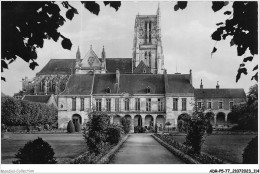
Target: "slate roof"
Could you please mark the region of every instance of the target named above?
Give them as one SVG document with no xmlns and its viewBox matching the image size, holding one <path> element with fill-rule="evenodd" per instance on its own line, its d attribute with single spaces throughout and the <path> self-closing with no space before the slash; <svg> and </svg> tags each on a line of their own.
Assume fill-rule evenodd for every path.
<svg viewBox="0 0 260 174">
<path fill-rule="evenodd" d="M 107 71 L 111 73 L 115 73 L 117 68 L 118 70 L 119 68 L 119 70 L 121 74 L 124 73 L 132 73 L 132 58 L 106 58 L 106 67 Z"/>
<path fill-rule="evenodd" d="M 93 94 L 106 94 L 106 89 L 109 87 L 111 91 L 111 93 L 117 93 L 117 88 L 115 84 L 116 82 L 116 74 L 95 74 L 94 84 L 93 89 Z"/>
<path fill-rule="evenodd" d="M 74 72 L 74 70 L 76 59 L 51 59 L 42 69 L 41 71 L 36 74 L 38 75 L 42 75 L 59 74 L 71 74 L 72 71 Z M 72 70 L 71 69 L 72 68 L 73 68 Z"/>
<path fill-rule="evenodd" d="M 89 74 L 75 74 L 70 76 L 65 89 L 60 95 L 90 95 L 91 93 L 92 86 L 93 80 L 93 76 L 95 75 Z"/>
<path fill-rule="evenodd" d="M 76 59 L 51 59 L 42 69 L 41 71 L 36 74 L 39 75 L 47 75 L 66 74 L 70 75 L 72 70 L 74 73 L 75 69 Z M 132 58 L 106 58 L 106 63 L 107 71 L 110 73 L 115 73 L 117 68 L 120 70 L 120 73 L 132 73 Z M 73 68 L 73 70 L 70 69 Z"/>
<path fill-rule="evenodd" d="M 194 88 L 190 83 L 190 74 L 167 74 L 168 82 L 168 87 L 167 92 L 170 93 L 192 93 L 194 92 Z"/>
<path fill-rule="evenodd" d="M 138 73 L 151 74 L 151 69 L 142 61 L 141 61 L 138 66 L 134 69 L 133 73 Z M 142 71 L 146 70 L 145 71 L 145 72 Z"/>
<path fill-rule="evenodd" d="M 246 98 L 246 93 L 245 95 L 244 89 L 219 89 L 214 88 L 210 89 L 195 89 L 195 93 L 194 93 L 196 98 L 200 99 L 209 98 Z"/>
<path fill-rule="evenodd" d="M 150 89 L 150 94 L 163 94 L 165 93 L 164 76 L 163 74 L 121 74 L 120 77 L 120 81 L 119 88 L 120 88 L 119 92 L 121 93 L 126 92 L 124 93 L 135 94 L 146 94 L 146 88 L 149 87 Z"/>
<path fill-rule="evenodd" d="M 22 100 L 33 102 L 45 103 L 46 104 L 50 98 L 52 96 L 50 95 L 25 95 Z"/>
</svg>

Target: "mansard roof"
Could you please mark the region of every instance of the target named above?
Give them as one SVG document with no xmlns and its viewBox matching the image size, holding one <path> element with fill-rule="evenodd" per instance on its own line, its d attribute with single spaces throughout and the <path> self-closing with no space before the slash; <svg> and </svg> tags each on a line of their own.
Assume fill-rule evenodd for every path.
<svg viewBox="0 0 260 174">
<path fill-rule="evenodd" d="M 33 102 L 45 103 L 46 104 L 49 100 L 51 96 L 52 95 L 26 95 L 21 99 L 23 100 Z"/>
<path fill-rule="evenodd" d="M 240 88 L 236 89 L 220 89 L 213 88 L 209 89 L 195 89 L 195 93 L 194 93 L 196 98 L 198 99 L 213 98 L 246 98 L 246 93 L 245 95 L 244 89 Z"/>
<path fill-rule="evenodd" d="M 147 74 L 151 74 L 151 69 L 142 61 L 141 61 L 138 66 L 134 69 L 133 73 L 136 73 L 141 74 L 139 73 Z"/>
<path fill-rule="evenodd" d="M 75 61 L 77 60 L 73 59 L 51 59 L 42 69 L 41 71 L 36 74 L 39 75 L 46 75 L 63 74 L 72 74 L 73 71 L 74 73 Z"/>
<path fill-rule="evenodd" d="M 194 88 L 190 83 L 190 74 L 167 74 L 168 82 L 167 93 L 194 93 Z"/>
<path fill-rule="evenodd" d="M 90 74 L 75 74 L 70 76 L 65 89 L 60 95 L 90 95 L 91 93 L 92 88 L 93 80 L 94 75 Z"/>
</svg>

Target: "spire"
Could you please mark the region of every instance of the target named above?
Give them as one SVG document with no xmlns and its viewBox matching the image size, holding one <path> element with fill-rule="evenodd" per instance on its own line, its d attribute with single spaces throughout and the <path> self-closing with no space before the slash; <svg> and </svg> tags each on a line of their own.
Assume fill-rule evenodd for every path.
<svg viewBox="0 0 260 174">
<path fill-rule="evenodd" d="M 157 15 L 160 15 L 160 2 L 158 2 L 158 4 Z"/>
<path fill-rule="evenodd" d="M 200 89 L 204 89 L 203 88 L 202 78 L 201 80 Z"/>
<path fill-rule="evenodd" d="M 79 45 L 78 48 L 76 55 L 76 60 L 80 60 L 81 56 L 79 48 Z"/>
<path fill-rule="evenodd" d="M 92 43 L 90 46 L 90 50 L 92 50 Z"/>
<path fill-rule="evenodd" d="M 220 89 L 218 88 L 220 87 L 218 83 L 220 81 L 217 81 L 216 89 Z"/>
</svg>

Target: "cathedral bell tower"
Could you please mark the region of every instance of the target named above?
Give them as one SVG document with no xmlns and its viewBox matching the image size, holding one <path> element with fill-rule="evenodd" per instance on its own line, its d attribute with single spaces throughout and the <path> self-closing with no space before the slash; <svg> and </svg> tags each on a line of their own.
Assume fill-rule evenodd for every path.
<svg viewBox="0 0 260 174">
<path fill-rule="evenodd" d="M 135 21 L 135 31 L 133 43 L 133 71 L 142 61 L 144 62 L 146 66 L 148 66 L 153 74 L 161 74 L 163 73 L 164 65 L 164 59 L 162 46 L 161 41 L 161 37 L 160 18 L 161 14 L 160 13 L 160 9 L 159 5 L 157 11 L 156 15 L 137 15 Z"/>
</svg>

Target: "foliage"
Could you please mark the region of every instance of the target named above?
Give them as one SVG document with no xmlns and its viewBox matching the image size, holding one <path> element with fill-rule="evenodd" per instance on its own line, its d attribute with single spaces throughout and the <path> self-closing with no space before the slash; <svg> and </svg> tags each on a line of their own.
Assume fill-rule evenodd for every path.
<svg viewBox="0 0 260 174">
<path fill-rule="evenodd" d="M 121 121 L 120 119 L 122 127 L 126 135 L 127 134 L 130 132 L 131 128 L 131 120 L 127 119 L 123 117 L 122 119 L 121 117 Z"/>
<path fill-rule="evenodd" d="M 120 141 L 121 135 L 121 128 L 117 125 L 110 125 L 106 130 L 106 142 L 109 142 L 111 144 L 116 144 Z"/>
<path fill-rule="evenodd" d="M 36 62 L 37 56 L 37 48 L 43 48 L 44 42 L 47 38 L 49 40 L 51 39 L 56 42 L 61 39 L 61 44 L 64 49 L 71 50 L 72 45 L 71 41 L 59 32 L 59 28 L 66 22 L 65 17 L 60 14 L 61 10 L 60 6 L 57 5 L 59 4 L 63 5 L 61 7 L 67 10 L 66 15 L 66 19 L 72 20 L 75 14 L 79 14 L 76 8 L 70 5 L 68 1 L 57 2 L 51 1 L 20 2 L 18 1 L 5 1 L 1 3 L 2 20 L 1 25 L 2 32 L 1 33 L 3 45 L 1 51 L 2 52 L 1 57 L 1 72 L 3 72 L 3 69 L 8 69 L 8 64 L 13 63 L 18 57 L 29 63 L 29 67 L 33 70 L 39 64 Z M 93 1 L 81 1 L 82 5 L 88 10 L 94 14 L 98 15 L 100 10 L 99 4 Z M 118 2 L 105 1 L 104 4 L 109 5 L 115 9 L 118 10 L 122 3 Z M 6 80 L 3 76 L 1 80 Z"/>
<path fill-rule="evenodd" d="M 196 154 L 200 154 L 202 145 L 205 139 L 205 133 L 210 134 L 212 133 L 212 126 L 210 122 L 211 117 L 212 119 L 212 114 L 205 114 L 204 112 L 204 108 L 199 109 L 195 104 L 194 106 L 194 110 L 192 114 L 192 116 L 190 116 L 187 114 L 180 115 L 178 119 L 180 121 L 182 120 L 186 124 L 187 128 L 187 132 L 185 144 L 186 145 L 191 148 L 189 153 Z"/>
<path fill-rule="evenodd" d="M 145 128 L 141 126 L 135 126 L 134 129 L 134 133 L 144 133 L 145 132 Z"/>
<path fill-rule="evenodd" d="M 55 154 L 52 147 L 45 141 L 42 140 L 42 138 L 38 138 L 34 140 L 27 142 L 23 148 L 19 149 L 18 153 L 14 157 L 19 159 L 18 160 L 12 162 L 15 164 L 53 164 L 57 163 L 56 159 L 54 158 L 54 154 Z"/>
<path fill-rule="evenodd" d="M 250 130 L 257 131 L 258 129 L 258 85 L 256 84 L 251 87 L 247 96 L 247 103 L 235 105 L 233 107 L 229 118 L 230 118 L 232 122 L 237 123 L 238 123 L 238 128 L 244 130 Z"/>
<path fill-rule="evenodd" d="M 157 124 L 155 124 L 155 128 L 154 133 L 158 133 L 158 128 Z"/>
<path fill-rule="evenodd" d="M 44 129 L 49 130 L 50 128 L 49 124 L 45 124 L 44 127 Z"/>
<path fill-rule="evenodd" d="M 215 32 L 211 35 L 212 39 L 216 41 L 226 40 L 227 36 L 230 36 L 231 40 L 230 41 L 230 47 L 235 46 L 237 49 L 237 55 L 240 56 L 246 55 L 247 49 L 251 55 L 247 57 L 244 57 L 243 62 L 239 66 L 236 78 L 236 83 L 240 78 L 242 73 L 243 74 L 247 75 L 247 68 L 245 67 L 245 63 L 254 59 L 257 59 L 256 55 L 258 54 L 258 1 L 236 1 L 232 2 L 224 1 L 212 1 L 212 9 L 215 13 L 230 3 L 232 3 L 233 12 L 229 11 L 225 11 L 223 15 L 229 15 L 225 22 L 220 22 L 216 24 L 218 27 Z M 178 1 L 174 8 L 175 11 L 186 8 L 187 4 L 187 1 Z M 256 72 L 254 76 L 250 79 L 258 81 L 258 72 Z M 252 71 L 256 71 L 259 67 L 256 64 Z M 216 52 L 218 48 L 214 47 L 212 53 L 212 54 Z"/>
<path fill-rule="evenodd" d="M 67 131 L 68 133 L 72 133 L 75 132 L 75 127 L 72 121 L 70 120 L 68 123 L 67 127 Z"/>
<path fill-rule="evenodd" d="M 88 130 L 85 130 L 83 135 L 86 141 L 88 148 L 91 153 L 95 153 L 96 155 L 100 153 L 101 153 L 103 147 L 104 147 L 106 139 L 106 129 L 108 128 L 110 120 L 109 116 L 108 116 L 103 112 L 93 112 L 89 114 L 89 125 Z"/>
<path fill-rule="evenodd" d="M 81 125 L 78 121 L 75 126 L 75 132 L 81 132 Z"/>
<path fill-rule="evenodd" d="M 244 150 L 242 155 L 243 157 L 243 164 L 258 164 L 258 136 L 257 136 L 253 138 L 248 144 Z"/>
<path fill-rule="evenodd" d="M 7 126 L 16 126 L 20 125 L 24 126 L 28 125 L 29 126 L 34 126 L 38 125 L 51 124 L 57 121 L 58 117 L 58 109 L 53 106 L 49 106 L 45 104 L 39 103 L 35 103 L 21 100 L 17 100 L 11 97 L 5 96 L 7 97 L 1 97 L 1 122 Z"/>
<path fill-rule="evenodd" d="M 171 124 L 168 120 L 165 124 L 167 127 L 168 125 L 168 133 L 169 131 L 169 127 Z"/>
<path fill-rule="evenodd" d="M 188 124 L 191 118 L 190 117 L 187 113 L 185 113 L 181 114 L 178 118 L 177 123 L 177 127 L 179 132 L 183 132 L 187 133 L 188 129 Z"/>
</svg>

